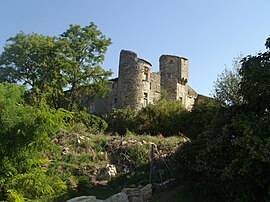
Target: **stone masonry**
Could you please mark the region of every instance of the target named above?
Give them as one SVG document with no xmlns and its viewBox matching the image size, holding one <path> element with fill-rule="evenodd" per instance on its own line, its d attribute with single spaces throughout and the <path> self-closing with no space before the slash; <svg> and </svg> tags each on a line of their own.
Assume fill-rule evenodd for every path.
<svg viewBox="0 0 270 202">
<path fill-rule="evenodd" d="M 151 72 L 151 63 L 138 57 L 136 53 L 128 50 L 122 50 L 120 54 L 118 78 L 112 79 L 109 88 L 111 89 L 105 98 L 95 98 L 90 108 L 90 112 L 94 112 L 98 114 L 103 114 L 112 111 L 113 108 L 123 108 L 129 106 L 136 110 L 140 109 L 160 98 L 161 92 L 164 92 L 167 97 L 172 100 L 179 100 L 186 109 L 191 109 L 198 95 L 188 84 L 188 59 L 183 57 L 168 55 L 162 55 L 159 60 L 159 72 Z"/>
</svg>

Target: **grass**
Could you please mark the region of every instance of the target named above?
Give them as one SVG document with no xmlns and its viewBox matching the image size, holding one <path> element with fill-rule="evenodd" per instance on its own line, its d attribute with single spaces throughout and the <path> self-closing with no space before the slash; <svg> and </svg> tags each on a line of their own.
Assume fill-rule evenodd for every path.
<svg viewBox="0 0 270 202">
<path fill-rule="evenodd" d="M 69 189 L 64 193 L 53 198 L 42 200 L 42 202 L 48 201 L 61 202 L 78 196 L 87 195 L 94 195 L 99 199 L 103 199 L 107 198 L 113 194 L 119 192 L 125 186 L 136 185 L 141 184 L 146 185 L 149 181 L 149 152 L 151 148 L 151 144 L 155 144 L 159 150 L 172 150 L 178 146 L 184 140 L 180 137 L 175 136 L 173 137 L 154 136 L 144 135 L 137 135 L 131 132 L 127 132 L 126 136 L 115 136 L 102 133 L 93 135 L 87 132 L 81 127 L 77 127 L 70 131 L 63 131 L 57 135 L 60 150 L 58 151 L 58 155 L 51 155 L 54 165 L 50 168 L 50 172 L 56 175 L 61 173 L 63 181 L 67 182 Z M 131 162 L 135 162 L 133 167 L 137 170 L 135 177 L 130 177 L 130 173 L 119 173 L 117 178 L 113 178 L 108 187 L 100 186 L 100 185 L 92 187 L 93 185 L 89 180 L 89 172 L 93 165 L 100 168 L 107 166 L 105 165 L 110 162 L 110 154 L 106 152 L 116 153 L 117 151 L 113 149 L 119 147 L 126 150 L 119 150 L 123 152 L 131 158 Z M 68 153 L 60 155 L 61 148 L 67 148 Z M 107 148 L 108 144 L 115 144 L 109 151 Z M 123 141 L 126 142 L 124 147 L 121 147 Z M 159 180 L 159 174 L 156 179 Z M 155 175 L 153 172 L 153 179 Z"/>
</svg>

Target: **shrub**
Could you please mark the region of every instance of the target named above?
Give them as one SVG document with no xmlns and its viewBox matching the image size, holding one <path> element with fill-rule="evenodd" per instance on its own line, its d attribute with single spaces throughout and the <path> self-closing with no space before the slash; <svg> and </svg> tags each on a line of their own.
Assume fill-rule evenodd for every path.
<svg viewBox="0 0 270 202">
<path fill-rule="evenodd" d="M 126 132 L 127 130 L 134 131 L 136 127 L 137 118 L 136 113 L 137 112 L 129 107 L 126 108 L 122 109 L 115 109 L 110 113 L 108 115 L 107 114 L 105 119 L 106 119 L 108 123 L 108 132 L 112 132 L 117 133 L 123 136 Z"/>
<path fill-rule="evenodd" d="M 90 133 L 96 134 L 100 132 L 105 131 L 107 129 L 108 125 L 106 121 L 100 117 L 96 115 L 87 113 L 83 111 L 80 112 L 75 115 L 75 120 L 76 122 L 80 122 L 84 124 L 87 128 Z"/>
<path fill-rule="evenodd" d="M 180 118 L 182 114 L 185 110 L 179 101 L 174 101 L 163 99 L 162 99 L 152 104 L 150 104 L 139 112 L 137 117 L 138 121 L 137 133 L 141 134 L 146 133 L 153 135 L 161 134 L 165 136 L 170 136 L 178 134 L 181 130 L 181 127 Z"/>
<path fill-rule="evenodd" d="M 63 190 L 65 187 L 61 181 L 56 178 L 52 182 L 52 177 L 47 174 L 44 166 L 47 161 L 44 154 L 47 151 L 51 148 L 50 136 L 57 131 L 59 127 L 65 127 L 67 118 L 71 117 L 71 114 L 61 109 L 56 110 L 48 108 L 44 103 L 40 103 L 39 106 L 30 106 L 26 104 L 22 98 L 25 90 L 24 87 L 13 84 L 1 83 L 0 86 L 0 168 L 0 200 L 7 200 L 7 198 L 34 198 L 38 196 L 47 195 Z"/>
<path fill-rule="evenodd" d="M 127 147 L 127 153 L 130 158 L 131 159 L 133 164 L 136 168 L 142 166 L 147 163 L 148 163 L 149 159 L 150 147 L 149 145 L 144 145 L 136 144 Z"/>
</svg>

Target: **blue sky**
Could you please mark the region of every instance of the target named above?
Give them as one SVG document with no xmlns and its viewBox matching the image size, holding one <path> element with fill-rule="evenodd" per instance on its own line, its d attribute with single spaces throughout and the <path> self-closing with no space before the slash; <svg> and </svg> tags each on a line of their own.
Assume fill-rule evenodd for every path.
<svg viewBox="0 0 270 202">
<path fill-rule="evenodd" d="M 270 32 L 269 22 L 270 18 L 270 0 L 165 0 L 96 0 L 6 0 L 2 0 L 0 6 L 0 51 L 2 52 L 6 40 L 20 31 L 27 33 L 33 32 L 46 35 L 59 35 L 67 29 L 69 24 L 79 24 L 83 26 L 88 25 L 92 20 L 106 36 L 111 38 L 113 43 L 109 48 L 103 65 L 104 69 L 112 69 L 116 78 L 118 71 L 119 54 L 121 49 L 131 50 L 137 52 L 138 56 L 152 63 L 152 71 L 158 71 L 159 57 L 163 54 L 170 54 L 187 57 L 189 61 L 189 85 L 202 94 L 209 95 L 213 89 L 213 83 L 226 66 L 231 67 L 233 59 L 240 54 L 255 54 L 265 50 L 264 43 Z"/>
</svg>

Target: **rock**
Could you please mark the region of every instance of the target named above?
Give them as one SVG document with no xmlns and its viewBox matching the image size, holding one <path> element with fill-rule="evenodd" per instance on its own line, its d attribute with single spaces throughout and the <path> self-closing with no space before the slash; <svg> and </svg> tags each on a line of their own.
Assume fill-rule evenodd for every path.
<svg viewBox="0 0 270 202">
<path fill-rule="evenodd" d="M 124 193 L 129 197 L 140 196 L 141 192 L 142 191 L 138 188 L 125 188 L 121 191 Z"/>
<path fill-rule="evenodd" d="M 121 145 L 126 145 L 128 142 L 124 140 L 121 142 Z"/>
<path fill-rule="evenodd" d="M 51 142 L 51 143 L 56 145 L 59 141 L 57 138 L 54 138 Z"/>
<path fill-rule="evenodd" d="M 152 185 L 151 184 L 147 184 L 147 185 L 143 187 L 139 190 L 141 190 L 141 195 L 144 201 L 149 200 L 152 196 Z"/>
<path fill-rule="evenodd" d="M 97 176 L 96 175 L 96 180 L 99 181 L 106 181 L 110 180 L 111 176 L 110 178 L 110 174 L 105 170 L 103 168 Z"/>
<path fill-rule="evenodd" d="M 124 193 L 128 196 L 128 200 L 131 202 L 143 202 L 143 199 L 141 195 L 141 190 L 138 188 L 125 188 L 121 191 Z"/>
<path fill-rule="evenodd" d="M 129 200 L 129 202 L 143 202 L 143 200 L 141 196 L 139 197 L 131 197 Z"/>
<path fill-rule="evenodd" d="M 142 144 L 147 144 L 149 143 L 144 140 L 142 140 Z"/>
<path fill-rule="evenodd" d="M 117 170 L 115 166 L 112 164 L 107 164 L 106 168 L 109 173 L 111 177 L 113 177 L 117 174 Z"/>
<path fill-rule="evenodd" d="M 104 202 L 129 202 L 128 196 L 124 193 L 122 192 L 119 193 L 114 195 L 105 200 Z"/>
<path fill-rule="evenodd" d="M 76 197 L 65 202 L 105 202 L 102 200 L 96 199 L 96 197 L 94 196 L 79 196 L 81 197 Z"/>
<path fill-rule="evenodd" d="M 107 164 L 106 168 L 103 168 L 97 176 L 96 179 L 98 181 L 107 181 L 109 180 L 117 174 L 116 167 L 112 164 Z"/>
<path fill-rule="evenodd" d="M 65 155 L 69 153 L 69 147 L 63 147 L 63 148 L 61 152 L 62 155 Z"/>
</svg>

